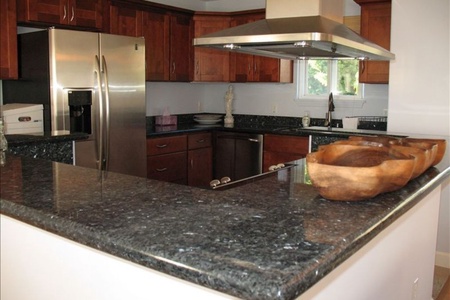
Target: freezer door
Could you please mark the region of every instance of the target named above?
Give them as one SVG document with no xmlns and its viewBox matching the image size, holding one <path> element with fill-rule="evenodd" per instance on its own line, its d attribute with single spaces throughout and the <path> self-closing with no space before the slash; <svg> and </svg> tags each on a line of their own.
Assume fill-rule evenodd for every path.
<svg viewBox="0 0 450 300">
<path fill-rule="evenodd" d="M 146 110 L 145 87 L 145 44 L 143 38 L 138 38 L 105 34 L 100 34 L 100 59 L 104 76 L 105 96 L 105 132 L 104 136 L 105 164 L 107 170 L 120 173 L 146 177 Z"/>
<path fill-rule="evenodd" d="M 68 93 L 73 90 L 92 90 L 93 101 L 97 101 L 99 89 L 98 88 L 97 76 L 95 76 L 95 56 L 98 55 L 98 33 L 85 32 L 69 30 L 53 29 L 49 29 L 49 39 L 50 89 L 51 99 L 50 99 L 52 131 L 66 133 L 70 131 L 69 107 L 68 102 Z M 96 107 L 93 105 L 91 113 L 96 114 Z"/>
</svg>

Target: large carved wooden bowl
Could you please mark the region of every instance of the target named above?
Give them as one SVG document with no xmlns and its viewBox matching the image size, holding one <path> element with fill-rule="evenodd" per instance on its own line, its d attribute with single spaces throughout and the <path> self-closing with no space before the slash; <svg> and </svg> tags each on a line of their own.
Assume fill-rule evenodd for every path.
<svg viewBox="0 0 450 300">
<path fill-rule="evenodd" d="M 429 168 L 434 160 L 436 153 L 437 148 L 436 144 L 429 143 L 425 143 L 421 142 L 413 145 L 405 142 L 398 139 L 389 140 L 389 142 L 386 140 L 382 140 L 381 142 L 377 142 L 371 141 L 375 139 L 368 140 L 356 139 L 346 140 L 338 141 L 332 144 L 343 144 L 363 146 L 369 146 L 380 147 L 384 146 L 392 149 L 408 157 L 410 156 L 414 158 L 414 166 L 412 174 L 411 179 L 415 178 L 422 174 L 425 170 Z"/>
<path fill-rule="evenodd" d="M 393 145 L 400 145 L 408 147 L 412 147 L 431 150 L 429 149 L 434 147 L 432 146 L 436 144 L 436 150 L 431 149 L 432 154 L 430 155 L 433 156 L 434 150 L 436 153 L 434 159 L 430 166 L 434 166 L 438 164 L 442 160 L 444 155 L 446 151 L 446 147 L 447 141 L 444 139 L 430 139 L 408 138 L 397 138 L 390 136 L 350 136 L 348 140 L 357 141 L 368 141 L 380 143 L 386 146 Z"/>
<path fill-rule="evenodd" d="M 308 172 L 311 179 L 312 184 L 318 191 L 321 196 L 329 200 L 350 201 L 357 201 L 372 198 L 379 194 L 396 190 L 404 186 L 411 178 L 415 164 L 415 157 L 405 155 L 390 147 L 386 147 L 379 143 L 362 145 L 356 145 L 335 143 L 320 147 L 318 151 L 309 153 L 306 158 Z"/>
</svg>

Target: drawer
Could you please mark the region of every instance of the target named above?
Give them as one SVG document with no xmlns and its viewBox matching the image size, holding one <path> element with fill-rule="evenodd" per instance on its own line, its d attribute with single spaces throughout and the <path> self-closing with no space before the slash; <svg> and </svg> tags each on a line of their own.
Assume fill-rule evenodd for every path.
<svg viewBox="0 0 450 300">
<path fill-rule="evenodd" d="M 186 135 L 181 135 L 179 136 L 175 136 L 155 138 L 151 138 L 147 139 L 147 155 L 156 155 L 177 152 L 186 151 L 187 149 Z"/>
<path fill-rule="evenodd" d="M 211 133 L 207 132 L 203 133 L 200 133 L 188 135 L 188 149 L 196 149 L 200 148 L 211 147 L 212 143 L 211 138 Z"/>
<path fill-rule="evenodd" d="M 301 154 L 306 155 L 309 149 L 309 137 L 290 136 L 280 135 L 274 135 L 268 134 L 264 136 L 264 151 L 280 152 L 287 153 Z"/>
<path fill-rule="evenodd" d="M 172 182 L 185 181 L 187 177 L 187 167 L 186 163 L 187 159 L 187 152 L 178 152 L 176 153 L 166 154 L 147 157 L 147 177 L 153 179 Z"/>
</svg>

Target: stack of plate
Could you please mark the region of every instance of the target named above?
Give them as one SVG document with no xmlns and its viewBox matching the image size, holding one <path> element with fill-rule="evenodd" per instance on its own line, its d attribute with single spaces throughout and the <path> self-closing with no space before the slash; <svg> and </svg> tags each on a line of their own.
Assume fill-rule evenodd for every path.
<svg viewBox="0 0 450 300">
<path fill-rule="evenodd" d="M 202 114 L 198 115 L 194 115 L 194 120 L 200 124 L 205 125 L 210 125 L 218 123 L 221 121 L 223 116 L 218 114 Z"/>
</svg>

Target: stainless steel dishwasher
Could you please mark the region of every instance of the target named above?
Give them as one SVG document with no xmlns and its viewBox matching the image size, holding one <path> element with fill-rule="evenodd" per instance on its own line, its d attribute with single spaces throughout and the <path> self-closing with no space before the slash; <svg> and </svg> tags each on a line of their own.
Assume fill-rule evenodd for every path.
<svg viewBox="0 0 450 300">
<path fill-rule="evenodd" d="M 216 131 L 214 135 L 214 178 L 219 179 L 225 177 L 229 177 L 232 181 L 241 179 L 262 173 L 263 135 L 259 134 L 241 133 L 236 132 Z"/>
</svg>

